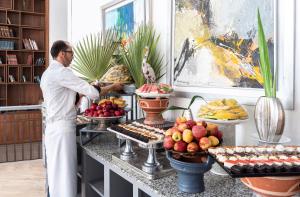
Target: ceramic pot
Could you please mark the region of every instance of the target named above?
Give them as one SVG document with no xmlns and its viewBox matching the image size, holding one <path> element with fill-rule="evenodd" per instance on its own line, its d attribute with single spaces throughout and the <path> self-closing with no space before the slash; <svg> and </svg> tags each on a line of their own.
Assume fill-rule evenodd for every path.
<svg viewBox="0 0 300 197">
<path fill-rule="evenodd" d="M 177 174 L 177 185 L 179 190 L 183 192 L 192 193 L 199 193 L 204 191 L 205 190 L 204 179 L 204 173 L 210 170 L 214 161 L 212 157 L 208 156 L 208 158 L 207 162 L 203 163 L 193 163 L 180 161 L 173 158 L 171 152 L 167 152 L 167 157 L 169 160 L 172 167 L 176 170 Z"/>
<path fill-rule="evenodd" d="M 289 177 L 255 177 L 249 178 L 251 177 L 242 178 L 241 181 L 248 187 L 253 190 L 257 193 L 264 197 L 281 197 L 292 196 L 296 194 L 298 192 L 300 192 L 300 176 L 293 176 Z"/>
<path fill-rule="evenodd" d="M 278 98 L 266 97 L 260 97 L 256 103 L 254 115 L 256 127 L 258 132 L 259 137 L 261 141 L 269 143 L 278 142 L 280 139 L 282 135 L 284 129 L 285 121 L 285 115 L 283 107 L 279 99 Z"/>
<path fill-rule="evenodd" d="M 146 112 L 146 116 L 144 122 L 145 124 L 152 125 L 159 124 L 163 124 L 165 120 L 163 119 L 162 114 L 161 112 L 167 108 L 169 104 L 169 99 L 167 98 L 140 98 L 138 101 L 140 108 L 141 108 Z"/>
</svg>

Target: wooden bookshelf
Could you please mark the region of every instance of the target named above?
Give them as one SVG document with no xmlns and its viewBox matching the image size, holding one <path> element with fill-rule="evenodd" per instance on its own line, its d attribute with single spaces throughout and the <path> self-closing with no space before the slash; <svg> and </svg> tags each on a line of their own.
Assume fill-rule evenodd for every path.
<svg viewBox="0 0 300 197">
<path fill-rule="evenodd" d="M 0 81 L 0 107 L 3 106 L 30 105 L 38 104 L 42 97 L 41 91 L 39 87 L 39 80 L 42 74 L 45 70 L 49 60 L 49 49 L 48 42 L 49 38 L 48 31 L 49 17 L 48 8 L 49 0 L 1 0 L 0 3 Z"/>
</svg>

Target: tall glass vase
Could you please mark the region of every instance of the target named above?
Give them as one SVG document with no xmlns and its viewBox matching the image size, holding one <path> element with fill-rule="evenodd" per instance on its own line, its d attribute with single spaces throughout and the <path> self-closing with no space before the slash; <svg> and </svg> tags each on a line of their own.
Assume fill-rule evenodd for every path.
<svg viewBox="0 0 300 197">
<path fill-rule="evenodd" d="M 278 98 L 268 97 L 260 97 L 256 103 L 254 115 L 255 121 L 256 126 L 260 140 L 264 142 L 270 143 L 279 142 L 283 132 L 285 123 L 285 115 L 283 107 L 279 99 Z"/>
</svg>

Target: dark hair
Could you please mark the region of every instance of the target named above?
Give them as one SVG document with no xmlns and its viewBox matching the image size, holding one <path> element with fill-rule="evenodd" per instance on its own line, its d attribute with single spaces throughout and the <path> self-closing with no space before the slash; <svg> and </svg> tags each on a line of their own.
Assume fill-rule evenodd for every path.
<svg viewBox="0 0 300 197">
<path fill-rule="evenodd" d="M 59 41 L 55 41 L 52 46 L 50 51 L 52 58 L 56 58 L 58 55 L 60 51 L 64 51 L 68 49 L 69 48 L 68 44 L 65 41 L 61 40 L 57 40 Z"/>
</svg>

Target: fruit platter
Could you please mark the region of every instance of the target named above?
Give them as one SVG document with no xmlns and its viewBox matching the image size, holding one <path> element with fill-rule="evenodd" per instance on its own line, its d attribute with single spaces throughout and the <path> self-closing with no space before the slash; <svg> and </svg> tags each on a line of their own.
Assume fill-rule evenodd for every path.
<svg viewBox="0 0 300 197">
<path fill-rule="evenodd" d="M 248 114 L 246 110 L 234 99 L 217 99 L 219 100 L 215 100 L 211 101 L 204 105 L 202 105 L 198 113 L 198 118 L 201 120 L 218 124 L 236 124 L 247 121 L 248 119 Z"/>
<path fill-rule="evenodd" d="M 200 121 L 188 120 L 184 117 L 177 117 L 174 126 L 166 131 L 163 143 L 164 148 L 168 151 L 170 151 L 175 155 L 174 153 L 177 153 L 177 157 L 188 158 L 201 156 L 206 154 L 209 148 L 218 146 L 222 141 L 222 137 L 223 135 L 216 124 L 208 123 L 204 121 Z"/>
<path fill-rule="evenodd" d="M 172 87 L 171 86 L 167 84 L 160 83 L 158 84 L 145 84 L 139 88 L 135 91 L 137 95 L 138 95 L 144 98 L 153 98 L 162 97 L 167 98 L 165 97 L 170 97 L 170 96 L 173 91 Z"/>
<path fill-rule="evenodd" d="M 289 146 L 277 145 L 275 146 L 227 146 L 215 148 L 209 148 L 208 151 L 213 157 L 228 174 L 233 177 L 255 177 L 278 176 L 300 176 L 300 146 Z"/>
<path fill-rule="evenodd" d="M 98 122 L 98 129 L 105 129 L 110 125 L 118 123 L 119 119 L 125 116 L 126 114 L 125 105 L 126 107 L 126 101 L 121 98 L 111 97 L 108 99 L 104 99 L 100 100 L 98 104 L 93 102 L 89 109 L 84 110 L 86 111 L 83 113 L 83 117 L 90 120 Z"/>
</svg>

